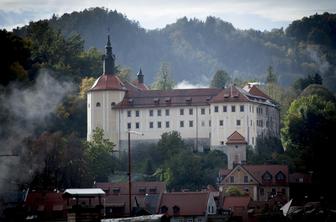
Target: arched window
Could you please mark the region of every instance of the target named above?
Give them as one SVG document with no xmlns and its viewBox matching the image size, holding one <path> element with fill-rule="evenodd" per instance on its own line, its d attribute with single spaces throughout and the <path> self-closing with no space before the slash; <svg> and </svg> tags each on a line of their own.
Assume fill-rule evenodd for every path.
<svg viewBox="0 0 336 222">
<path fill-rule="evenodd" d="M 101 106 L 100 102 L 97 102 L 96 105 L 96 107 L 100 107 Z"/>
</svg>

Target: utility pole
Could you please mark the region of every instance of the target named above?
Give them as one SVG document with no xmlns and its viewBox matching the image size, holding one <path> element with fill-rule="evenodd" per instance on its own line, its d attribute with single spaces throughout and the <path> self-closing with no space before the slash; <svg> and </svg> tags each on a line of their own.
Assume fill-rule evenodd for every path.
<svg viewBox="0 0 336 222">
<path fill-rule="evenodd" d="M 129 193 L 128 200 L 129 198 L 129 213 L 130 217 L 132 216 L 132 212 L 131 199 L 132 201 L 131 194 L 132 187 L 131 180 L 131 142 L 130 135 L 131 133 L 134 134 L 143 136 L 145 134 L 136 131 L 132 131 L 128 130 L 128 162 L 128 177 Z"/>
</svg>

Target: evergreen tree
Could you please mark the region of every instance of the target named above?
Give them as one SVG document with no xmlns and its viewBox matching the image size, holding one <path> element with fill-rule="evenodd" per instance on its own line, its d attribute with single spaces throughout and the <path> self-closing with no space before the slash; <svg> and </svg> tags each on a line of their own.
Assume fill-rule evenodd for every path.
<svg viewBox="0 0 336 222">
<path fill-rule="evenodd" d="M 228 73 L 223 70 L 217 70 L 217 71 L 213 77 L 212 81 L 211 82 L 210 86 L 214 88 L 222 88 L 226 87 L 226 86 L 229 82 L 230 81 L 230 77 L 229 77 Z"/>
<path fill-rule="evenodd" d="M 175 85 L 174 79 L 173 81 L 169 70 L 169 65 L 166 63 L 162 63 L 159 71 L 157 74 L 157 78 L 155 82 L 153 84 L 152 88 L 156 90 L 165 90 L 165 91 L 173 89 L 173 88 Z"/>
</svg>

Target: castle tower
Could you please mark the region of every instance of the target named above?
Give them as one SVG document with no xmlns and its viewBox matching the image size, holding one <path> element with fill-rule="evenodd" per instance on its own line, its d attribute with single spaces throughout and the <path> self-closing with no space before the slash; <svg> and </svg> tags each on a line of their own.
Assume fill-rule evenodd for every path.
<svg viewBox="0 0 336 222">
<path fill-rule="evenodd" d="M 236 131 L 232 133 L 227 139 L 226 146 L 227 144 L 227 151 L 228 165 L 228 169 L 233 169 L 234 164 L 241 164 L 246 161 L 246 149 L 247 143 L 244 137 Z"/>
<path fill-rule="evenodd" d="M 114 106 L 121 102 L 125 95 L 127 89 L 119 78 L 115 75 L 115 57 L 112 52 L 110 37 L 108 36 L 105 53 L 103 57 L 103 73 L 95 82 L 91 88 L 88 92 L 87 97 L 87 139 L 90 140 L 93 131 L 98 127 L 104 130 L 104 136 L 114 142 L 118 148 L 120 135 L 119 128 L 119 111 L 113 108 Z"/>
</svg>

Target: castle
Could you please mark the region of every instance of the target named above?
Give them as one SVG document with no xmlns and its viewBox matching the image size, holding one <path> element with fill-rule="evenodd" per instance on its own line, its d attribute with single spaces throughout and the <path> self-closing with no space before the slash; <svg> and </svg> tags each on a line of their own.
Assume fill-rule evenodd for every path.
<svg viewBox="0 0 336 222">
<path fill-rule="evenodd" d="M 227 153 L 229 165 L 235 162 L 240 163 L 246 159 L 246 144 L 255 146 L 257 136 L 269 134 L 279 137 L 279 108 L 273 100 L 255 85 L 248 85 L 242 88 L 232 85 L 225 89 L 210 88 L 188 89 L 176 89 L 167 91 L 151 90 L 144 84 L 144 76 L 141 69 L 137 75 L 137 80 L 132 82 L 122 81 L 115 74 L 115 61 L 109 37 L 108 38 L 105 54 L 103 58 L 103 73 L 95 82 L 87 94 L 87 126 L 88 132 L 87 137 L 89 141 L 94 128 L 102 128 L 106 137 L 113 141 L 119 150 L 126 150 L 128 142 L 128 130 L 140 131 L 144 136 L 132 136 L 132 147 L 137 144 L 157 142 L 162 134 L 173 130 L 178 131 L 185 141 L 192 144 L 195 150 L 202 151 L 206 149 L 218 149 Z"/>
</svg>

